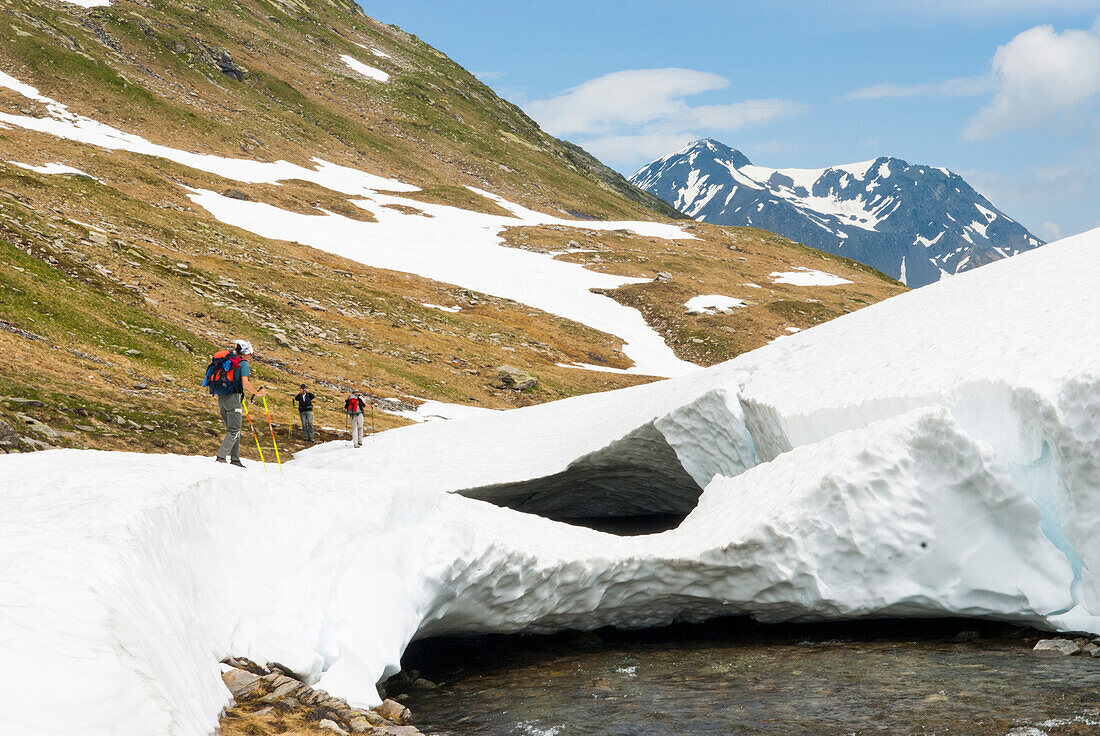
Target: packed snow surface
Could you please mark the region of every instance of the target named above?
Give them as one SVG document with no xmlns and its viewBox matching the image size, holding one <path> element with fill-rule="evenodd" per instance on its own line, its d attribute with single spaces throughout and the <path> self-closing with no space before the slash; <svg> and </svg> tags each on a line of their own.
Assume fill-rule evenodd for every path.
<svg viewBox="0 0 1100 736">
<path fill-rule="evenodd" d="M 772 282 L 800 286 L 834 286 L 851 283 L 851 281 L 827 272 L 805 268 L 800 268 L 794 271 L 786 272 L 771 272 Z"/>
<path fill-rule="evenodd" d="M 1100 234 L 1097 230 L 895 297 L 682 378 L 516 410 L 411 426 L 374 435 L 360 450 L 335 442 L 304 451 L 280 473 L 218 466 L 206 458 L 64 450 L 0 457 L 0 685 L 5 698 L 0 727 L 3 734 L 190 735 L 209 734 L 228 698 L 216 660 L 233 654 L 282 663 L 328 691 L 364 705 L 378 701 L 374 683 L 395 671 L 406 643 L 426 635 L 649 626 L 737 613 L 771 621 L 887 616 L 971 616 L 1100 633 L 1100 536 L 1100 342 L 1083 338 L 1100 320 Z M 674 531 L 640 537 L 617 537 L 516 510 L 562 517 L 676 509 L 688 515 Z"/>
<path fill-rule="evenodd" d="M 312 215 L 293 212 L 260 202 L 237 200 L 208 190 L 190 189 L 189 198 L 219 220 L 269 238 L 294 241 L 371 266 L 410 273 L 525 304 L 619 337 L 624 343 L 622 351 L 634 364 L 626 372 L 659 376 L 680 376 L 697 366 L 678 358 L 638 312 L 592 290 L 611 290 L 650 279 L 605 274 L 546 255 L 504 246 L 500 233 L 510 227 L 553 225 L 600 231 L 628 230 L 643 236 L 672 240 L 693 238 L 677 225 L 649 222 L 572 220 L 528 209 L 489 192 L 473 190 L 506 210 L 509 215 L 491 215 L 444 205 L 428 204 L 398 195 L 418 191 L 418 187 L 314 158 L 315 169 L 284 161 L 266 162 L 193 153 L 161 145 L 69 111 L 66 106 L 39 93 L 36 89 L 0 71 L 0 85 L 46 106 L 48 116 L 38 117 L 0 113 L 0 123 L 114 150 L 123 150 L 161 158 L 239 182 L 275 184 L 296 178 L 355 198 L 352 203 L 371 213 L 377 222 L 365 222 L 331 213 Z M 385 205 L 400 205 L 428 215 L 403 213 Z"/>
</svg>

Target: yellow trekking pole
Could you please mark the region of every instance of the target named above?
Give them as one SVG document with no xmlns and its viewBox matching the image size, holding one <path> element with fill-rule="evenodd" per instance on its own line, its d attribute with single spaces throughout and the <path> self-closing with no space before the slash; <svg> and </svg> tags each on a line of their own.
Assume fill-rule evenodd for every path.
<svg viewBox="0 0 1100 736">
<path fill-rule="evenodd" d="M 269 412 L 265 394 L 262 398 L 266 416 L 269 423 L 269 428 L 271 435 L 280 472 L 281 474 L 281 461 L 278 450 L 274 431 Z"/>
<path fill-rule="evenodd" d="M 247 407 L 248 402 L 244 400 L 242 396 L 242 405 L 256 443 L 257 449 L 265 471 L 266 473 L 266 465 L 260 444 L 258 440 L 258 436 L 256 432 Z"/>
</svg>

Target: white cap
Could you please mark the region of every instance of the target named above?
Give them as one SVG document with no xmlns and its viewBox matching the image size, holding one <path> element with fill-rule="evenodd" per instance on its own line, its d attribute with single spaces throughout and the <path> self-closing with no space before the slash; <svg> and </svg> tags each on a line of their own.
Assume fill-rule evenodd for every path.
<svg viewBox="0 0 1100 736">
<path fill-rule="evenodd" d="M 247 355 L 255 353 L 251 344 L 251 343 L 245 340 L 238 340 L 236 343 L 236 347 L 237 351 L 243 355 Z"/>
</svg>

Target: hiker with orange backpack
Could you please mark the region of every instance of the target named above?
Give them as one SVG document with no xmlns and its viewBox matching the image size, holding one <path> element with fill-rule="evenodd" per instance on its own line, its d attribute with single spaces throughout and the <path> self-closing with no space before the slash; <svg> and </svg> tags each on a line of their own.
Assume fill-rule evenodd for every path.
<svg viewBox="0 0 1100 736">
<path fill-rule="evenodd" d="M 264 397 L 265 389 L 256 390 L 249 381 L 250 369 L 248 359 L 254 352 L 250 342 L 243 340 L 237 340 L 232 350 L 221 350 L 213 356 L 202 385 L 208 386 L 211 395 L 217 396 L 220 416 L 227 431 L 217 454 L 216 461 L 220 463 L 228 462 L 239 467 L 245 467 L 240 458 L 240 439 L 243 417 L 243 395 L 246 390 L 255 397 Z"/>
<path fill-rule="evenodd" d="M 350 421 L 351 435 L 354 447 L 359 447 L 362 445 L 364 432 L 364 410 L 366 402 L 363 398 L 360 392 L 356 391 L 349 396 L 345 402 L 345 410 Z"/>
</svg>

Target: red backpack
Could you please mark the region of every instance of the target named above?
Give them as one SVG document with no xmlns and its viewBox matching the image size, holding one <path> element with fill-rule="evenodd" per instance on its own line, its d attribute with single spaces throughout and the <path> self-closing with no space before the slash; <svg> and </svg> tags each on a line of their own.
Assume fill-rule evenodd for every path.
<svg viewBox="0 0 1100 736">
<path fill-rule="evenodd" d="M 360 403 L 358 397 L 352 397 L 348 399 L 348 409 L 349 413 L 358 413 L 360 410 Z"/>
<path fill-rule="evenodd" d="M 243 387 L 239 367 L 242 357 L 231 350 L 223 350 L 214 354 L 206 372 L 206 376 L 202 384 L 204 386 L 209 386 L 209 390 L 212 395 L 224 394 L 243 393 Z"/>
</svg>

